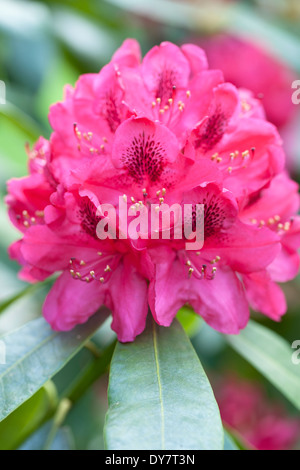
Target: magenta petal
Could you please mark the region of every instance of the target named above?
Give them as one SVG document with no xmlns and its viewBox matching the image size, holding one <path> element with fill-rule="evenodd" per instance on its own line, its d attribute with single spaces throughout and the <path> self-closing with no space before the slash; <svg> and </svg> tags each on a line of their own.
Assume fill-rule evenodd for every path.
<svg viewBox="0 0 300 470">
<path fill-rule="evenodd" d="M 155 319 L 158 323 L 164 326 L 169 326 L 179 309 L 186 303 L 190 304 L 199 315 L 201 315 L 208 324 L 219 331 L 228 334 L 234 334 L 238 333 L 240 329 L 245 327 L 249 317 L 249 313 L 248 306 L 242 284 L 234 273 L 230 271 L 219 271 L 214 280 L 199 280 L 192 276 L 188 278 L 185 271 L 179 261 L 164 263 L 157 265 L 155 280 L 151 282 L 150 286 L 149 297 L 150 308 Z"/>
<path fill-rule="evenodd" d="M 155 123 L 145 118 L 133 118 L 124 122 L 118 129 L 116 133 L 112 153 L 112 160 L 117 168 L 126 168 L 130 177 L 136 182 L 145 185 L 158 181 L 166 165 L 175 161 L 179 152 L 179 144 L 174 134 L 167 128 L 159 123 Z"/>
<path fill-rule="evenodd" d="M 111 278 L 110 283 L 109 295 L 113 313 L 113 317 L 112 328 L 117 334 L 119 341 L 124 342 L 129 342 L 134 340 L 136 336 L 140 334 L 144 330 L 145 326 L 148 309 L 147 294 L 147 282 L 134 268 L 125 257 L 124 264 L 118 267 Z"/>
<path fill-rule="evenodd" d="M 279 321 L 281 317 L 286 311 L 287 307 L 285 297 L 279 286 L 272 281 L 266 272 L 262 271 L 262 272 L 255 273 L 243 277 L 248 299 L 252 307 L 256 310 L 266 315 L 276 321 Z"/>
<path fill-rule="evenodd" d="M 199 47 L 194 45 L 195 44 L 184 44 L 181 48 L 182 51 L 188 60 L 190 64 L 191 71 L 195 74 L 207 69 L 208 68 L 208 64 L 206 55 L 204 50 Z"/>
<path fill-rule="evenodd" d="M 48 295 L 43 306 L 43 314 L 45 318 L 50 324 L 53 329 L 59 331 L 66 331 L 70 330 L 75 326 L 86 322 L 90 316 L 94 314 L 98 308 L 102 306 L 104 302 L 104 286 L 99 282 L 95 281 L 88 283 L 78 280 L 73 279 L 68 272 L 64 272 L 55 283 Z"/>
<path fill-rule="evenodd" d="M 234 270 L 240 272 L 247 273 L 259 271 L 263 269 L 271 263 L 276 257 L 280 251 L 280 240 L 277 234 L 266 228 L 260 228 L 254 227 L 238 222 L 230 227 L 226 232 L 217 234 L 216 235 L 206 239 L 204 249 L 206 254 L 211 254 L 212 259 L 217 255 Z"/>
<path fill-rule="evenodd" d="M 156 98 L 161 98 L 161 100 L 167 102 L 167 99 L 172 97 L 172 88 L 175 87 L 179 89 L 187 87 L 190 70 L 189 63 L 182 51 L 174 44 L 167 42 L 163 42 L 160 46 L 154 47 L 145 57 L 142 64 L 142 74 L 145 82 L 149 90 L 154 94 Z"/>
<path fill-rule="evenodd" d="M 139 44 L 135 39 L 126 39 L 123 43 L 121 47 L 115 52 L 112 58 L 112 62 L 123 66 L 134 67 L 139 65 L 141 61 L 141 52 Z"/>
</svg>

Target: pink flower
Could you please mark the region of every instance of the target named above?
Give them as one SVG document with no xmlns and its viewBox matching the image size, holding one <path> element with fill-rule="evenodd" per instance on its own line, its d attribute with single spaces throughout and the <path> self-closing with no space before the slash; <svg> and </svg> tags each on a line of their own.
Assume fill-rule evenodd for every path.
<svg viewBox="0 0 300 470">
<path fill-rule="evenodd" d="M 205 48 L 207 54 L 210 67 L 223 70 L 225 79 L 239 88 L 249 89 L 254 93 L 255 97 L 261 99 L 263 105 L 266 111 L 267 118 L 277 126 L 281 127 L 287 124 L 294 116 L 296 108 L 293 104 L 291 98 L 291 84 L 297 78 L 294 72 L 280 61 L 265 50 L 262 45 L 255 42 L 224 34 L 223 34 L 199 41 L 201 46 Z"/>
<path fill-rule="evenodd" d="M 67 330 L 87 320 L 103 303 L 112 310 L 113 318 L 112 326 L 121 341 L 131 341 L 144 330 L 149 305 L 154 318 L 160 325 L 169 326 L 180 307 L 188 302 L 213 328 L 225 333 L 236 333 L 247 324 L 249 313 L 248 302 L 259 292 L 259 305 L 266 314 L 277 320 L 284 312 L 283 297 L 274 281 L 289 279 L 296 274 L 299 262 L 297 251 L 300 241 L 297 220 L 289 221 L 298 210 L 297 187 L 283 174 L 284 156 L 276 128 L 265 120 L 260 104 L 245 92 L 242 97 L 233 85 L 225 83 L 221 71 L 208 70 L 204 51 L 193 45 L 176 46 L 166 42 L 152 49 L 141 62 L 139 47 L 135 40 L 127 40 L 100 73 L 83 75 L 74 88 L 66 87 L 64 101 L 51 106 L 49 118 L 53 131 L 49 142 L 41 138 L 29 154 L 29 177 L 9 182 L 7 201 L 12 222 L 24 233 L 24 237 L 10 248 L 11 257 L 23 265 L 21 277 L 29 281 L 41 280 L 56 272 L 61 274 L 46 299 L 43 310 L 45 317 L 55 330 Z M 119 207 L 120 197 L 128 210 L 141 213 L 151 206 L 161 209 L 165 204 L 192 205 L 191 226 L 195 225 L 200 217 L 197 204 L 204 205 L 204 245 L 202 250 L 186 250 L 186 235 L 179 239 L 174 235 L 179 219 L 162 228 L 169 231 L 171 239 L 153 238 L 153 231 L 139 227 L 140 238 L 122 238 L 124 218 Z M 97 228 L 105 219 L 105 213 L 98 209 L 109 203 L 115 208 L 114 238 L 99 239 Z M 276 190 L 276 184 L 280 184 L 289 195 L 290 187 L 294 195 L 272 208 L 268 200 Z M 262 292 L 265 284 L 281 298 L 281 305 L 272 309 Z M 276 217 L 276 225 L 259 222 L 279 215 L 282 225 Z M 126 223 L 125 232 L 134 218 L 132 212 Z"/>
<path fill-rule="evenodd" d="M 220 381 L 216 389 L 216 397 L 220 408 L 222 419 L 233 431 L 237 431 L 248 444 L 258 450 L 290 450 L 296 445 L 300 438 L 300 423 L 299 419 L 289 416 L 286 410 L 275 401 L 271 402 L 270 401 L 259 384 L 249 382 L 229 376 Z"/>
</svg>

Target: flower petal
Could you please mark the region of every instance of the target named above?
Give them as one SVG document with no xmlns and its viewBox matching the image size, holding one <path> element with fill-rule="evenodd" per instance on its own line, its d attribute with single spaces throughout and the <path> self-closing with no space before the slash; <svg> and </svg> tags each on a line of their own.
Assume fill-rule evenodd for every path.
<svg viewBox="0 0 300 470">
<path fill-rule="evenodd" d="M 64 272 L 55 283 L 48 295 L 43 306 L 43 314 L 45 318 L 50 324 L 53 329 L 57 331 L 68 331 L 78 324 L 85 323 L 91 315 L 92 315 L 103 305 L 105 297 L 105 292 L 104 288 L 100 283 L 96 281 L 88 283 L 73 279 L 68 272 Z"/>
</svg>

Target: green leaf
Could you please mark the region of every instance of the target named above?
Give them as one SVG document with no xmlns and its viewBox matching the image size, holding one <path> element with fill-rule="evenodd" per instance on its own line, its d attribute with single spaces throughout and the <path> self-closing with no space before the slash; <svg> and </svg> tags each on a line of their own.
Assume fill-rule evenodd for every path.
<svg viewBox="0 0 300 470">
<path fill-rule="evenodd" d="M 0 114 L 1 118 L 4 118 L 11 122 L 14 126 L 24 133 L 30 141 L 34 141 L 42 134 L 42 130 L 34 120 L 26 114 L 11 103 L 6 102 L 8 103 L 0 105 Z"/>
<path fill-rule="evenodd" d="M 292 355 L 293 351 L 288 343 L 282 338 L 274 332 L 263 326 L 250 320 L 246 329 L 240 332 L 240 334 L 235 336 L 231 335 L 226 337 L 230 345 L 242 356 L 258 370 L 300 410 L 300 366 L 292 363 Z"/>
<path fill-rule="evenodd" d="M 189 337 L 193 336 L 198 332 L 202 325 L 203 324 L 202 320 L 200 316 L 196 314 L 192 308 L 188 306 L 183 306 L 178 312 L 176 316 L 177 320 L 178 320 Z"/>
<path fill-rule="evenodd" d="M 101 312 L 95 315 L 85 324 L 78 326 L 69 332 L 63 333 L 54 332 L 43 318 L 31 321 L 19 329 L 0 338 L 6 348 L 6 355 L 7 363 L 4 365 L 0 365 L 0 387 L 2 390 L 0 397 L 0 422 L 35 393 L 51 378 L 81 349 L 106 318 L 106 309 Z"/>
<path fill-rule="evenodd" d="M 171 0 L 145 0 L 137 2 L 136 0 L 107 0 L 112 4 L 118 7 L 139 15 L 144 16 L 160 23 L 165 23 L 171 26 L 188 28 L 188 30 L 195 29 L 199 32 L 199 29 L 210 29 L 215 28 L 224 22 L 228 8 L 227 5 L 218 4 L 218 14 L 216 14 L 216 6 L 211 2 L 205 2 L 203 6 L 199 1 L 197 5 L 190 2 L 175 2 Z"/>
<path fill-rule="evenodd" d="M 0 450 L 14 450 L 37 428 L 47 419 L 54 410 L 57 404 L 57 399 L 56 390 L 54 384 L 50 381 L 21 406 L 12 413 L 4 420 L 0 422 Z"/>
<path fill-rule="evenodd" d="M 8 307 L 18 300 L 25 296 L 29 294 L 32 294 L 37 290 L 48 284 L 48 283 L 53 281 L 53 279 L 48 279 L 46 282 L 29 285 L 22 290 L 8 298 L 0 302 L 0 314 L 5 311 Z"/>
<path fill-rule="evenodd" d="M 50 421 L 32 435 L 27 440 L 18 450 L 43 450 L 46 441 L 51 428 L 52 422 Z M 65 427 L 59 429 L 55 437 L 54 438 L 50 448 L 47 450 L 74 450 L 75 447 L 74 442 L 74 438 L 72 434 L 71 429 L 67 426 L 63 426 Z"/>
<path fill-rule="evenodd" d="M 176 319 L 169 328 L 161 327 L 149 320 L 146 331 L 132 343 L 117 344 L 111 365 L 108 396 L 109 405 L 104 432 L 107 448 L 120 450 L 131 449 L 159 450 L 168 449 L 223 449 L 223 430 L 217 405 L 209 383 L 201 364 L 188 338 Z"/>
<path fill-rule="evenodd" d="M 224 430 L 224 450 L 240 450 L 234 441 L 234 440 L 226 430 Z"/>
</svg>

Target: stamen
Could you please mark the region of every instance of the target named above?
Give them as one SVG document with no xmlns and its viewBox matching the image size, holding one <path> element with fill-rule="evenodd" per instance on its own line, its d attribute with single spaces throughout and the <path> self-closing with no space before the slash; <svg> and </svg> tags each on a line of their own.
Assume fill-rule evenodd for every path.
<svg viewBox="0 0 300 470">
<path fill-rule="evenodd" d="M 44 216 L 44 211 L 40 211 L 39 210 L 35 211 L 36 218 L 37 217 L 43 218 Z"/>
</svg>

